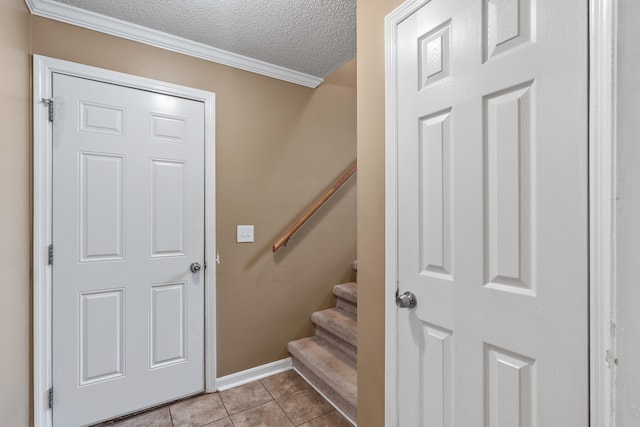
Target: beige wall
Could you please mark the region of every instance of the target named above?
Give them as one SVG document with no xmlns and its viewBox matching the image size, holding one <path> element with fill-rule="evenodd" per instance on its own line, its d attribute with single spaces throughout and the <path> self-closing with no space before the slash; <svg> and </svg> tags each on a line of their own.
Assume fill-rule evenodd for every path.
<svg viewBox="0 0 640 427">
<path fill-rule="evenodd" d="M 218 376 L 222 376 L 287 357 L 286 342 L 312 333 L 310 313 L 332 305 L 331 285 L 352 279 L 351 263 L 356 253 L 356 181 L 354 177 L 278 254 L 271 254 L 271 244 L 356 158 L 356 60 L 345 65 L 314 90 L 38 17 L 30 17 L 23 0 L 0 0 L 0 54 L 3 63 L 0 87 L 3 137 L 2 146 L 0 234 L 3 292 L 0 302 L 0 411 L 3 425 L 21 426 L 30 424 L 31 289 L 30 266 L 31 167 L 30 104 L 31 59 L 30 52 L 216 92 L 217 244 L 221 260 L 217 277 L 218 317 Z M 235 244 L 235 225 L 252 224 L 256 225 L 254 244 Z"/>
<path fill-rule="evenodd" d="M 358 424 L 369 427 L 384 426 L 384 334 L 385 214 L 385 162 L 384 47 L 384 17 L 399 4 L 401 0 L 358 0 L 357 9 L 358 31 L 357 37 L 358 43 L 358 111 L 357 115 L 359 180 L 358 187 L 358 281 L 361 285 L 358 291 Z"/>
<path fill-rule="evenodd" d="M 30 101 L 29 14 L 23 0 L 0 0 L 0 56 L 2 60 L 0 70 L 0 118 L 2 161 L 0 169 L 0 269 L 2 275 L 0 305 L 0 404 L 1 424 L 9 426 L 27 426 L 30 418 L 30 334 L 31 328 L 30 233 L 31 215 L 30 190 L 31 186 Z"/>
</svg>

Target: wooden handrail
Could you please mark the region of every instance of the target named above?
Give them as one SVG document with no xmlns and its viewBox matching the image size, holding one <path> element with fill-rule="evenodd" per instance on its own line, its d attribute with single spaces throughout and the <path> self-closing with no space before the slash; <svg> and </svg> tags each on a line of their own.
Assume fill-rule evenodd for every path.
<svg viewBox="0 0 640 427">
<path fill-rule="evenodd" d="M 272 247 L 273 252 L 275 252 L 283 246 L 286 246 L 288 241 L 298 230 L 300 228 L 311 218 L 316 211 L 326 203 L 329 199 L 357 170 L 357 162 L 354 161 L 338 180 L 326 191 L 324 195 L 317 200 L 311 208 L 300 217 L 294 224 Z"/>
</svg>

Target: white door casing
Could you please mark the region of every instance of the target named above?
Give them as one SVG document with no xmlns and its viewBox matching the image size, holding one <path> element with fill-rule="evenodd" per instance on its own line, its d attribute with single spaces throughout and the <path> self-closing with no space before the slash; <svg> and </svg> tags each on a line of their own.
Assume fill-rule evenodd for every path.
<svg viewBox="0 0 640 427">
<path fill-rule="evenodd" d="M 397 39 L 388 40 L 388 54 L 393 60 L 397 99 L 391 116 L 389 169 L 397 178 L 392 194 L 397 194 L 397 212 L 387 211 L 389 227 L 397 226 L 397 243 L 390 244 L 387 255 L 398 263 L 387 279 L 397 281 L 400 292 L 411 291 L 417 295 L 417 308 L 397 310 L 398 425 L 458 426 L 539 425 L 583 426 L 588 424 L 588 383 L 587 98 L 587 2 L 565 2 L 513 0 L 475 2 L 434 0 L 408 3 L 396 17 Z"/>
<path fill-rule="evenodd" d="M 94 409 L 94 421 L 127 412 L 203 390 L 215 391 L 215 255 L 214 97 L 211 93 L 47 58 L 35 56 L 34 61 L 35 95 L 34 120 L 44 118 L 44 124 L 34 126 L 35 197 L 34 214 L 34 338 L 35 344 L 34 425 L 52 425 L 54 413 L 57 426 L 89 422 L 89 418 L 70 421 L 57 419 L 67 403 L 74 399 L 74 415 Z M 88 144 L 67 160 L 66 168 L 53 168 L 52 134 L 74 128 L 89 137 Z M 87 185 L 102 187 L 99 197 L 82 207 L 70 207 L 62 218 L 51 220 L 52 213 L 59 214 L 52 196 L 68 190 L 71 196 Z M 65 298 L 54 284 L 71 281 L 63 275 L 74 269 L 87 278 L 88 270 L 102 268 L 88 289 L 70 291 L 76 298 Z M 103 99 L 92 99 L 91 86 L 80 89 L 76 105 L 57 92 L 63 83 L 59 79 L 101 86 Z M 54 247 L 54 266 L 36 266 L 54 235 L 60 241 L 67 237 L 72 245 L 66 248 Z M 72 348 L 74 339 L 89 344 L 69 352 L 68 363 L 55 356 L 59 351 L 52 346 L 63 345 Z M 113 314 L 112 308 L 120 309 L 115 328 L 91 313 L 91 308 Z M 46 122 L 46 105 L 39 99 L 53 96 L 55 109 L 53 126 Z M 91 221 L 73 230 L 73 218 L 81 217 L 101 220 L 101 228 Z M 113 137 L 125 130 L 132 137 L 128 144 L 118 144 Z M 119 105 L 117 99 L 119 90 L 134 96 L 129 104 Z M 47 408 L 47 392 L 54 381 L 54 412 Z M 184 159 L 177 155 L 194 137 L 198 141 Z M 196 274 L 189 272 L 189 264 L 194 261 L 209 267 Z M 150 103 L 148 112 L 133 111 L 144 98 Z M 84 327 L 70 325 L 83 310 Z M 68 385 L 75 383 L 82 390 L 73 397 Z M 118 331 L 122 334 L 117 345 L 105 345 L 107 337 L 113 343 Z M 103 236 L 103 242 L 84 238 L 84 245 L 77 244 L 86 236 Z M 89 363 L 80 367 L 74 364 L 82 354 Z M 103 342 L 85 326 L 101 331 Z M 134 180 L 138 181 L 138 188 L 123 189 Z M 125 388 L 117 392 L 114 384 L 126 382 Z M 143 152 L 136 153 L 134 147 L 142 141 Z M 119 230 L 118 239 L 109 238 L 112 230 Z M 138 357 L 130 357 L 136 344 L 139 348 Z M 100 405 L 90 405 L 91 398 L 100 398 Z M 79 124 L 65 123 L 68 118 L 81 120 Z M 107 203 L 116 199 L 122 196 L 120 205 Z M 60 336 L 70 331 L 67 344 Z M 174 197 L 181 188 L 184 199 Z M 195 209 L 196 222 L 188 221 Z M 147 272 L 146 279 L 138 274 L 141 269 Z M 68 236 L 62 236 L 66 221 Z M 144 187 L 140 181 L 150 186 L 151 194 Z M 185 106 L 193 110 L 183 115 Z M 154 205 L 159 213 L 152 216 Z"/>
</svg>

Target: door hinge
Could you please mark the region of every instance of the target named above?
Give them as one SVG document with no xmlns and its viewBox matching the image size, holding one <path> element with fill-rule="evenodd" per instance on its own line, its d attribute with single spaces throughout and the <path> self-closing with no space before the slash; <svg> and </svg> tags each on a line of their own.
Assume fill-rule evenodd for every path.
<svg viewBox="0 0 640 427">
<path fill-rule="evenodd" d="M 48 406 L 50 409 L 53 408 L 53 387 L 51 387 L 48 392 Z"/>
<path fill-rule="evenodd" d="M 50 244 L 48 248 L 48 265 L 52 265 L 53 263 L 53 252 L 54 254 L 53 244 Z"/>
<path fill-rule="evenodd" d="M 53 98 L 43 98 L 42 101 L 46 103 L 48 107 L 48 120 L 49 122 L 53 122 L 54 109 L 54 105 Z"/>
</svg>

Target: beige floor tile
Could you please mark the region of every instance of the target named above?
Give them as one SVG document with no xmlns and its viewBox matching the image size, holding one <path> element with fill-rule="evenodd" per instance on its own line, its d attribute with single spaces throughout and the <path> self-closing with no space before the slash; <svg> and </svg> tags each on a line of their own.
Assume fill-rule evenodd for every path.
<svg viewBox="0 0 640 427">
<path fill-rule="evenodd" d="M 353 427 L 341 414 L 336 411 L 334 411 L 327 414 L 314 419 L 309 421 L 299 427 Z"/>
<path fill-rule="evenodd" d="M 229 416 L 221 402 L 220 396 L 216 393 L 197 397 L 171 405 L 170 409 L 174 427 L 200 427 Z"/>
<path fill-rule="evenodd" d="M 273 400 L 267 403 L 231 416 L 231 419 L 235 427 L 281 427 L 294 426 L 289 419 L 278 405 Z"/>
<path fill-rule="evenodd" d="M 312 388 L 308 388 L 282 397 L 276 400 L 288 417 L 293 421 L 295 425 L 299 425 L 305 422 L 313 419 L 330 412 L 334 409 L 323 397 Z"/>
<path fill-rule="evenodd" d="M 350 427 L 351 425 L 293 370 L 279 374 L 223 392 L 199 396 L 116 422 L 111 421 L 100 426 L 125 427 L 200 427 L 281 427 L 297 425 L 303 427 Z"/>
<path fill-rule="evenodd" d="M 232 422 L 231 421 L 228 417 L 210 424 L 208 424 L 203 427 L 234 427 Z"/>
<path fill-rule="evenodd" d="M 230 415 L 252 408 L 272 400 L 271 396 L 260 382 L 256 381 L 251 383 L 236 387 L 220 393 L 221 399 Z"/>
<path fill-rule="evenodd" d="M 172 422 L 168 406 L 132 417 L 113 423 L 113 427 L 172 427 Z"/>
<path fill-rule="evenodd" d="M 310 387 L 304 379 L 293 370 L 290 370 L 285 372 L 262 379 L 261 382 L 271 395 L 276 399 L 282 396 Z"/>
</svg>

